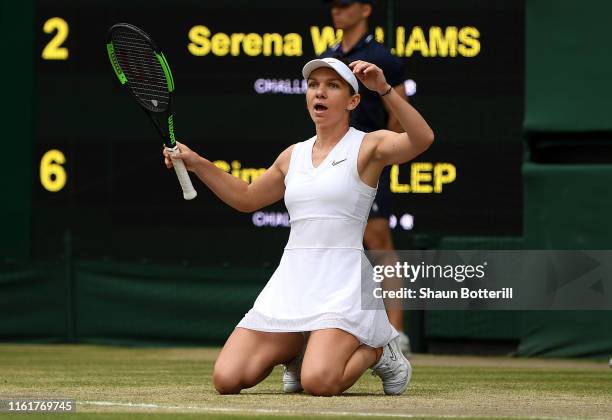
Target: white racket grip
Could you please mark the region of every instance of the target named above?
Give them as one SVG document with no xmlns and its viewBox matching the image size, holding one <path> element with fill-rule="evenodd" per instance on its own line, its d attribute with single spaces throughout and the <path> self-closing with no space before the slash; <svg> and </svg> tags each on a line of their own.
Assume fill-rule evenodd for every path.
<svg viewBox="0 0 612 420">
<path fill-rule="evenodd" d="M 169 152 L 170 150 L 172 163 L 180 184 L 183 192 L 183 196 L 185 200 L 190 200 L 196 197 L 197 193 L 193 186 L 183 161 L 180 159 L 173 159 L 171 155 L 178 152 L 178 145 L 173 148 L 168 148 Z"/>
</svg>

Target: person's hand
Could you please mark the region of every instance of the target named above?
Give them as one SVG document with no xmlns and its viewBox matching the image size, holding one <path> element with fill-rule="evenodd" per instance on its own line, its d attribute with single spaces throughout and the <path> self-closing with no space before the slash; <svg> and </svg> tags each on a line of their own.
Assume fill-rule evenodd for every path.
<svg viewBox="0 0 612 420">
<path fill-rule="evenodd" d="M 197 163 L 201 158 L 198 154 L 185 145 L 179 142 L 176 142 L 179 151 L 171 152 L 171 149 L 164 147 L 163 151 L 164 161 L 167 168 L 173 168 L 172 159 L 181 159 L 184 163 L 187 170 L 192 171 Z"/>
<path fill-rule="evenodd" d="M 376 92 L 381 95 L 387 92 L 390 86 L 387 82 L 382 69 L 371 63 L 362 60 L 358 60 L 348 64 L 357 78 L 369 89 Z"/>
</svg>

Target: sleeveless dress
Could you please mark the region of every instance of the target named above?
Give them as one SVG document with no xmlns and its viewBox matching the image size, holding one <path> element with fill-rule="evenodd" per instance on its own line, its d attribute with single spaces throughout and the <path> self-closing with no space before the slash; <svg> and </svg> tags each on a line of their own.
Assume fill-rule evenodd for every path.
<svg viewBox="0 0 612 420">
<path fill-rule="evenodd" d="M 373 269 L 364 252 L 362 242 L 367 219 L 376 191 L 360 179 L 357 167 L 357 158 L 365 133 L 351 127 L 316 169 L 312 163 L 312 149 L 317 136 L 294 145 L 285 181 L 286 189 L 284 198 L 290 217 L 290 236 L 279 265 L 250 310 L 236 327 L 268 332 L 304 332 L 329 328 L 341 329 L 355 336 L 360 342 L 373 347 L 382 347 L 398 335 L 388 320 L 382 300 L 375 301 L 372 293 L 362 293 L 362 276 L 368 285 L 372 284 Z M 369 302 L 361 301 L 372 298 Z"/>
</svg>

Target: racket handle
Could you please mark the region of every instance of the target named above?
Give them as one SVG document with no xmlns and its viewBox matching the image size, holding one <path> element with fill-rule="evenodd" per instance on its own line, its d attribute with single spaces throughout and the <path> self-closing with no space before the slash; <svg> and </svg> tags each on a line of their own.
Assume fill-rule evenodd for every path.
<svg viewBox="0 0 612 420">
<path fill-rule="evenodd" d="M 196 197 L 197 193 L 193 186 L 183 161 L 180 159 L 173 159 L 171 156 L 172 163 L 180 184 L 183 192 L 183 196 L 185 200 L 190 200 Z M 178 146 L 173 147 L 168 149 L 172 154 L 178 152 Z"/>
</svg>

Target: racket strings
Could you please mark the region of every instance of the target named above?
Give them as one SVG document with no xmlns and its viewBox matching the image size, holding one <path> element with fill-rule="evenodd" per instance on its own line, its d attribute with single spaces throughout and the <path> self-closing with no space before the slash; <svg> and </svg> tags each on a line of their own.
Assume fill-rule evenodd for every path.
<svg viewBox="0 0 612 420">
<path fill-rule="evenodd" d="M 162 68 L 153 49 L 147 41 L 138 37 L 138 34 L 125 30 L 118 30 L 113 33 L 112 37 L 116 56 L 120 66 L 125 74 L 128 81 L 128 85 L 137 98 L 141 101 L 146 108 L 155 111 L 161 111 L 165 110 L 169 102 L 169 95 L 166 77 Z"/>
</svg>

